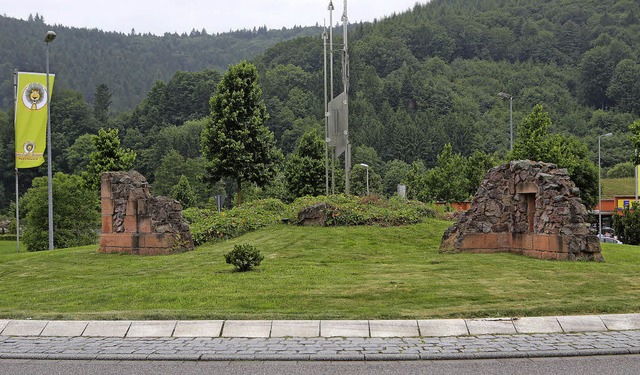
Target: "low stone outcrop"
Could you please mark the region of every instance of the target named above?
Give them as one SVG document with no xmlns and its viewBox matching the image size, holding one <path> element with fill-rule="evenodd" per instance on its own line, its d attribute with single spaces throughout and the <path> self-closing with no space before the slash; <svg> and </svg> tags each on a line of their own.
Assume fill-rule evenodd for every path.
<svg viewBox="0 0 640 375">
<path fill-rule="evenodd" d="M 150 194 L 148 185 L 144 176 L 137 172 L 108 172 L 101 175 L 101 183 L 102 235 L 101 233 L 99 252 L 108 253 L 121 253 L 145 255 L 158 255 L 169 254 L 193 250 L 194 246 L 188 225 L 182 218 L 182 206 L 178 201 L 164 197 L 155 197 Z"/>
<path fill-rule="evenodd" d="M 565 169 L 560 169 L 553 164 L 525 160 L 512 162 L 491 169 L 487 174 L 471 204 L 471 208 L 461 216 L 457 223 L 445 232 L 441 244 L 441 251 L 488 252 L 510 252 L 543 259 L 568 260 L 588 260 L 603 261 L 600 244 L 596 235 L 591 233 L 587 221 L 587 211 L 579 196 L 579 191 L 569 177 Z"/>
<path fill-rule="evenodd" d="M 325 203 L 321 203 L 305 208 L 298 213 L 298 225 L 313 225 L 326 226 L 327 218 L 327 211 L 336 209 L 334 207 Z"/>
</svg>

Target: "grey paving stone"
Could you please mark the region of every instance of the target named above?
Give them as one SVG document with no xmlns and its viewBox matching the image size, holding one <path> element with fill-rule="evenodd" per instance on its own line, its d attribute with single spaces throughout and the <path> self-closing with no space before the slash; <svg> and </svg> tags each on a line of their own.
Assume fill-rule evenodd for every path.
<svg viewBox="0 0 640 375">
<path fill-rule="evenodd" d="M 271 321 L 247 321 L 229 320 L 224 322 L 224 326 L 222 332 L 222 337 L 258 338 L 266 338 L 270 337 L 271 329 Z"/>
<path fill-rule="evenodd" d="M 514 325 L 511 319 L 470 319 L 466 320 L 467 326 L 471 335 L 511 334 L 515 334 L 517 333 Z"/>
<path fill-rule="evenodd" d="M 131 321 L 90 321 L 82 335 L 84 337 L 125 337 L 129 328 L 131 324 Z"/>
<path fill-rule="evenodd" d="M 0 320 L 0 335 L 2 335 L 2 332 L 9 322 L 9 320 Z"/>
<path fill-rule="evenodd" d="M 87 326 L 89 322 L 87 321 L 49 321 L 48 323 L 40 335 L 41 336 L 64 337 L 74 337 L 81 336 Z"/>
<path fill-rule="evenodd" d="M 171 337 L 175 328 L 177 321 L 133 321 L 125 337 L 133 338 L 137 337 L 141 338 L 148 337 Z"/>
<path fill-rule="evenodd" d="M 214 321 L 178 321 L 173 332 L 173 337 L 220 337 L 224 321 L 220 320 Z"/>
<path fill-rule="evenodd" d="M 519 318 L 513 321 L 513 323 L 518 333 L 559 333 L 563 332 L 562 328 L 555 317 L 522 317 L 524 318 Z"/>
<path fill-rule="evenodd" d="M 640 329 L 640 314 L 621 314 L 617 315 L 600 315 L 600 317 L 603 322 L 609 330 L 636 330 Z"/>
<path fill-rule="evenodd" d="M 47 321 L 31 320 L 10 320 L 6 325 L 2 332 L 2 335 L 7 336 L 39 336 L 46 326 L 48 322 Z"/>
<path fill-rule="evenodd" d="M 318 337 L 320 334 L 320 321 L 273 321 L 271 329 L 271 337 L 277 338 L 288 337 L 298 337 L 302 338 L 311 337 Z"/>
<path fill-rule="evenodd" d="M 365 320 L 323 320 L 320 324 L 320 335 L 323 337 L 370 337 L 369 322 Z"/>
<path fill-rule="evenodd" d="M 469 334 L 469 332 L 466 323 L 463 319 L 447 319 L 445 320 L 419 320 L 417 321 L 420 331 L 421 336 L 427 337 L 463 336 Z"/>
<path fill-rule="evenodd" d="M 601 331 L 606 331 L 607 328 L 599 316 L 560 316 L 556 318 L 565 332 L 578 332 Z"/>
<path fill-rule="evenodd" d="M 369 321 L 370 333 L 371 337 L 383 338 L 404 337 L 420 337 L 417 320 L 393 320 L 377 321 Z"/>
</svg>

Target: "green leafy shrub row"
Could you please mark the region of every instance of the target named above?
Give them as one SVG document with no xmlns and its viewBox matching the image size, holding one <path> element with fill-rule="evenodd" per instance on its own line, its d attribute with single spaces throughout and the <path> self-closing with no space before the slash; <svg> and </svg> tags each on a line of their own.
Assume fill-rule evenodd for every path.
<svg viewBox="0 0 640 375">
<path fill-rule="evenodd" d="M 394 226 L 418 223 L 428 217 L 435 217 L 436 211 L 428 205 L 417 201 L 411 201 L 394 198 L 388 200 L 375 196 L 361 197 L 340 195 L 325 197 L 308 197 L 300 198 L 288 205 L 276 199 L 259 200 L 247 203 L 228 211 L 219 212 L 209 209 L 189 208 L 182 213 L 184 217 L 190 225 L 191 234 L 195 244 L 200 245 L 207 242 L 234 238 L 251 231 L 274 224 L 281 223 L 283 218 L 288 218 L 295 223 L 298 213 L 303 209 L 321 203 L 327 203 L 326 220 L 325 224 L 329 226 L 373 225 Z"/>
<path fill-rule="evenodd" d="M 291 205 L 296 215 L 303 209 L 324 202 L 327 206 L 325 225 L 335 226 L 373 225 L 392 226 L 405 225 L 418 223 L 429 217 L 436 217 L 436 211 L 428 205 L 421 202 L 402 199 L 398 197 L 394 197 L 388 200 L 375 195 L 363 197 L 339 195 L 325 197 L 304 197 L 298 199 Z"/>
<path fill-rule="evenodd" d="M 190 208 L 183 211 L 183 216 L 189 224 L 192 237 L 196 246 L 210 241 L 231 239 L 251 231 L 280 222 L 286 213 L 286 205 L 279 200 L 275 199 L 266 199 L 247 203 L 228 211 L 219 212 L 209 209 L 204 209 Z"/>
<path fill-rule="evenodd" d="M 16 241 L 17 239 L 15 234 L 1 234 L 0 237 L 0 241 Z"/>
</svg>

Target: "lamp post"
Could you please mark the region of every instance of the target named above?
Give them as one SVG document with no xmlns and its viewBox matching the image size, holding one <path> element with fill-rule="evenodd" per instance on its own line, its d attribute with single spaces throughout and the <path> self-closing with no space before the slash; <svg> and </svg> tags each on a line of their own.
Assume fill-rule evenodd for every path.
<svg viewBox="0 0 640 375">
<path fill-rule="evenodd" d="M 51 121 L 50 101 L 51 103 L 49 68 L 49 45 L 56 37 L 56 33 L 52 31 L 48 31 L 44 39 L 46 46 L 46 73 L 47 107 L 47 156 L 48 178 L 48 218 L 49 250 L 54 250 L 53 231 L 53 209 L 52 186 L 52 160 Z"/>
<path fill-rule="evenodd" d="M 497 94 L 500 97 L 504 100 L 509 100 L 510 102 L 510 150 L 513 150 L 513 109 L 512 111 L 513 105 L 513 96 L 509 94 L 502 92 L 501 92 Z"/>
<path fill-rule="evenodd" d="M 365 167 L 366 169 L 366 187 L 367 195 L 370 195 L 369 186 L 369 166 L 366 164 L 362 163 L 358 165 Z"/>
<path fill-rule="evenodd" d="M 599 238 L 602 239 L 602 209 L 601 176 L 601 137 L 607 137 L 612 136 L 612 133 L 608 133 L 603 135 L 598 136 L 598 179 L 599 201 L 599 208 L 598 212 L 599 216 Z"/>
</svg>

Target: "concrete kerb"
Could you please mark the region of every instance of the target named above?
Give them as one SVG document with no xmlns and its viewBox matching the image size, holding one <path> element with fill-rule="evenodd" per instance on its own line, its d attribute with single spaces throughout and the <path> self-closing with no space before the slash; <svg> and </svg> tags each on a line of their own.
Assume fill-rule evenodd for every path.
<svg viewBox="0 0 640 375">
<path fill-rule="evenodd" d="M 371 338 L 416 337 L 439 337 L 477 335 L 587 332 L 640 330 L 640 314 L 628 314 L 610 315 L 539 317 L 477 319 L 395 320 L 367 320 L 255 321 L 250 320 L 206 321 L 50 321 L 28 320 L 0 320 L 0 336 L 98 337 L 219 337 L 226 338 L 235 337 L 258 338 L 311 337 L 367 337 Z"/>
</svg>

